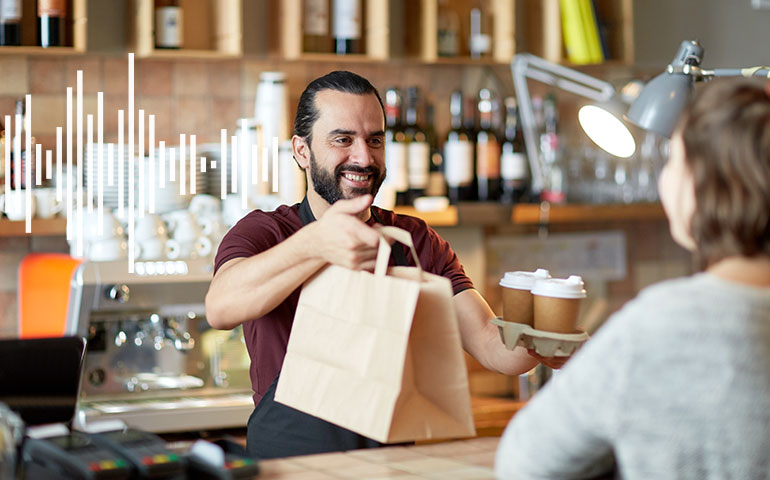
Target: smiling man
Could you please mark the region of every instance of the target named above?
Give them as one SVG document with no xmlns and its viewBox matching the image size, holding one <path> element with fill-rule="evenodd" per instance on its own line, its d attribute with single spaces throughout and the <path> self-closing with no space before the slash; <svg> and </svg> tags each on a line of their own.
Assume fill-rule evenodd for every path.
<svg viewBox="0 0 770 480">
<path fill-rule="evenodd" d="M 247 445 L 250 454 L 263 459 L 380 446 L 377 442 L 275 402 L 274 393 L 287 345 L 301 287 L 304 281 L 321 268 L 330 263 L 358 270 L 373 270 L 379 239 L 376 225 L 397 226 L 410 232 L 423 269 L 451 280 L 463 347 L 483 365 L 491 370 L 514 375 L 528 371 L 538 362 L 523 349 L 507 350 L 501 342 L 496 326 L 489 323 L 496 316 L 483 298 L 475 289 L 449 244 L 422 220 L 374 207 L 371 203 L 386 175 L 384 144 L 384 110 L 380 96 L 369 81 L 352 72 L 331 72 L 311 82 L 301 96 L 296 114 L 292 144 L 294 158 L 307 175 L 309 191 L 301 204 L 280 207 L 273 212 L 253 211 L 234 226 L 221 242 L 215 261 L 215 272 L 206 300 L 207 319 L 213 328 L 230 329 L 243 324 L 244 337 L 251 359 L 250 373 L 256 408 L 249 419 Z M 397 244 L 390 260 L 392 265 L 415 265 Z"/>
</svg>

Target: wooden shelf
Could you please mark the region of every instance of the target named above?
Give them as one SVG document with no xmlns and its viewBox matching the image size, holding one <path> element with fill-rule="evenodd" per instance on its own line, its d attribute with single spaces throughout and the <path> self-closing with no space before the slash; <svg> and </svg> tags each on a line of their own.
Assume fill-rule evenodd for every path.
<svg viewBox="0 0 770 480">
<path fill-rule="evenodd" d="M 471 59 L 467 57 L 461 56 L 456 59 L 447 59 L 451 65 L 457 60 L 464 64 L 466 58 L 472 64 L 508 64 L 516 51 L 514 31 L 515 9 L 515 0 L 497 0 L 488 3 L 490 10 L 483 13 L 491 16 L 492 35 L 490 56 L 482 59 Z M 438 57 L 438 43 L 437 36 L 438 30 L 439 4 L 438 0 L 420 0 L 420 28 L 422 35 L 420 42 L 420 56 L 425 63 L 444 63 L 444 58 Z M 469 13 L 474 4 L 463 0 L 452 0 L 440 8 L 446 8 L 459 18 L 461 27 L 458 33 L 458 39 L 460 54 L 467 53 L 466 21 L 469 17 Z"/>
<path fill-rule="evenodd" d="M 350 63 L 374 63 L 383 62 L 384 60 L 380 58 L 376 58 L 366 55 L 359 54 L 339 55 L 331 53 L 318 53 L 304 52 L 295 57 L 287 58 L 288 61 L 299 61 L 304 62 L 308 61 L 315 62 L 324 62 L 337 63 L 341 62 Z"/>
<path fill-rule="evenodd" d="M 241 56 L 235 53 L 225 53 L 213 50 L 187 49 L 181 49 L 177 50 L 171 49 L 153 49 L 148 53 L 142 55 L 143 58 L 164 59 L 203 59 L 210 60 L 239 58 Z"/>
<path fill-rule="evenodd" d="M 67 16 L 65 22 L 65 32 L 64 36 L 67 46 L 45 48 L 38 46 L 37 5 L 36 0 L 22 0 L 21 5 L 22 9 L 21 30 L 21 46 L 6 46 L 0 47 L 0 55 L 69 55 L 85 53 L 87 44 L 87 0 L 70 0 L 67 4 Z"/>
<path fill-rule="evenodd" d="M 63 236 L 66 232 L 66 218 L 41 219 L 33 219 L 31 222 L 31 233 L 26 233 L 26 221 L 11 221 L 4 218 L 0 220 L 0 237 L 17 237 L 29 235 L 42 236 Z"/>
<path fill-rule="evenodd" d="M 542 223 L 549 224 L 554 224 L 598 222 L 662 220 L 666 218 L 662 206 L 657 203 L 640 203 L 638 204 L 596 205 L 572 205 L 524 204 L 516 205 L 511 216 L 511 221 L 516 225 L 538 224 Z"/>
<path fill-rule="evenodd" d="M 11 55 L 40 56 L 50 55 L 51 56 L 74 55 L 82 54 L 83 52 L 72 47 L 50 47 L 46 48 L 37 46 L 2 46 L 0 49 L 0 55 Z"/>
<path fill-rule="evenodd" d="M 139 57 L 166 58 L 200 58 L 207 59 L 240 57 L 242 53 L 242 0 L 181 0 L 180 6 L 183 10 L 183 48 L 176 50 L 154 49 L 154 6 L 152 0 L 130 0 L 131 9 L 128 14 L 129 48 Z"/>
<path fill-rule="evenodd" d="M 554 63 L 567 64 L 568 62 L 562 34 L 562 21 L 559 0 L 542 0 L 535 2 L 524 2 L 516 5 L 523 7 L 516 10 L 516 17 L 524 20 L 517 20 L 517 27 L 526 26 L 524 34 L 517 32 L 516 37 L 522 41 L 516 45 L 516 52 L 525 51 L 544 58 Z M 615 64 L 630 65 L 634 64 L 633 0 L 595 0 L 594 4 L 600 24 L 599 28 L 604 31 L 608 51 L 604 52 L 607 56 L 606 60 L 598 65 L 610 62 Z"/>
<path fill-rule="evenodd" d="M 459 225 L 498 226 L 506 224 L 523 225 L 537 225 L 541 223 L 553 224 L 642 221 L 661 220 L 666 218 L 662 206 L 656 203 L 642 204 L 594 205 L 549 205 L 543 207 L 539 204 L 518 204 L 513 207 L 495 203 L 463 203 L 458 206 L 450 206 L 447 210 L 434 212 L 421 212 L 412 207 L 395 207 L 394 212 L 414 216 L 422 219 L 432 226 L 442 227 Z M 541 207 L 549 210 L 542 212 L 541 218 Z"/>
<path fill-rule="evenodd" d="M 362 29 L 363 35 L 365 54 L 340 56 L 331 54 L 303 52 L 302 38 L 303 34 L 302 15 L 302 0 L 282 0 L 281 5 L 281 37 L 280 42 L 282 54 L 287 60 L 295 60 L 314 57 L 325 58 L 335 62 L 346 61 L 379 61 L 386 60 L 390 57 L 389 42 L 390 11 L 390 1 L 384 1 L 368 2 L 365 7 Z M 328 12 L 332 16 L 332 8 Z"/>
<path fill-rule="evenodd" d="M 425 212 L 427 211 L 419 211 L 413 207 L 409 206 L 399 206 L 394 209 L 394 212 L 400 214 L 413 216 L 421 219 L 432 226 L 454 226 L 458 224 L 458 212 L 457 207 L 453 206 L 448 207 L 446 210 Z"/>
</svg>

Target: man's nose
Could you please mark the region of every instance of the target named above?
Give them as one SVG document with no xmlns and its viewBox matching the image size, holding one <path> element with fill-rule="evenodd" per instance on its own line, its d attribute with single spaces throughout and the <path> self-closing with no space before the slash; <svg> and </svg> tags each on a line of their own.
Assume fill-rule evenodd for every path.
<svg viewBox="0 0 770 480">
<path fill-rule="evenodd" d="M 352 145 L 350 153 L 350 159 L 359 165 L 366 166 L 370 165 L 374 163 L 374 159 L 365 138 L 357 138 Z"/>
</svg>

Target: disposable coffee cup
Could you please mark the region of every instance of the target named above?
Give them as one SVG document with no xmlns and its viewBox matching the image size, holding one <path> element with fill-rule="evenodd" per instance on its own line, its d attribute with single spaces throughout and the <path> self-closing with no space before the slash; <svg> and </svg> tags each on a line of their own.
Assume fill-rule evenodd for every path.
<svg viewBox="0 0 770 480">
<path fill-rule="evenodd" d="M 581 300 L 587 296 L 581 276 L 573 275 L 566 279 L 553 278 L 537 280 L 531 290 L 534 307 L 534 329 L 539 330 L 560 333 L 575 333 Z"/>
<path fill-rule="evenodd" d="M 505 321 L 526 324 L 532 326 L 534 325 L 533 309 L 533 299 L 531 293 L 531 289 L 537 280 L 551 278 L 547 269 L 538 269 L 534 272 L 522 271 L 506 272 L 498 284 L 502 287 L 503 309 L 503 316 Z"/>
</svg>

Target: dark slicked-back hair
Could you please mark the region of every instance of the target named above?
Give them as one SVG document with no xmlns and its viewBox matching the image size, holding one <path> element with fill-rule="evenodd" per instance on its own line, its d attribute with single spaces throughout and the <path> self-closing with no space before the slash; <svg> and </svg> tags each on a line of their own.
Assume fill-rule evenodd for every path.
<svg viewBox="0 0 770 480">
<path fill-rule="evenodd" d="M 319 112 L 315 104 L 315 98 L 318 92 L 325 90 L 329 90 L 360 95 L 374 94 L 383 110 L 384 118 L 384 106 L 378 91 L 368 80 L 361 76 L 348 71 L 334 71 L 312 81 L 302 93 L 298 105 L 294 125 L 294 135 L 304 138 L 310 146 L 312 139 L 312 128 L 319 116 Z"/>
<path fill-rule="evenodd" d="M 729 256 L 770 256 L 770 89 L 767 83 L 756 79 L 721 79 L 704 86 L 680 120 L 678 128 L 682 135 L 687 166 L 693 174 L 697 207 L 692 219 L 691 234 L 696 243 L 698 259 L 702 268 Z"/>
</svg>

